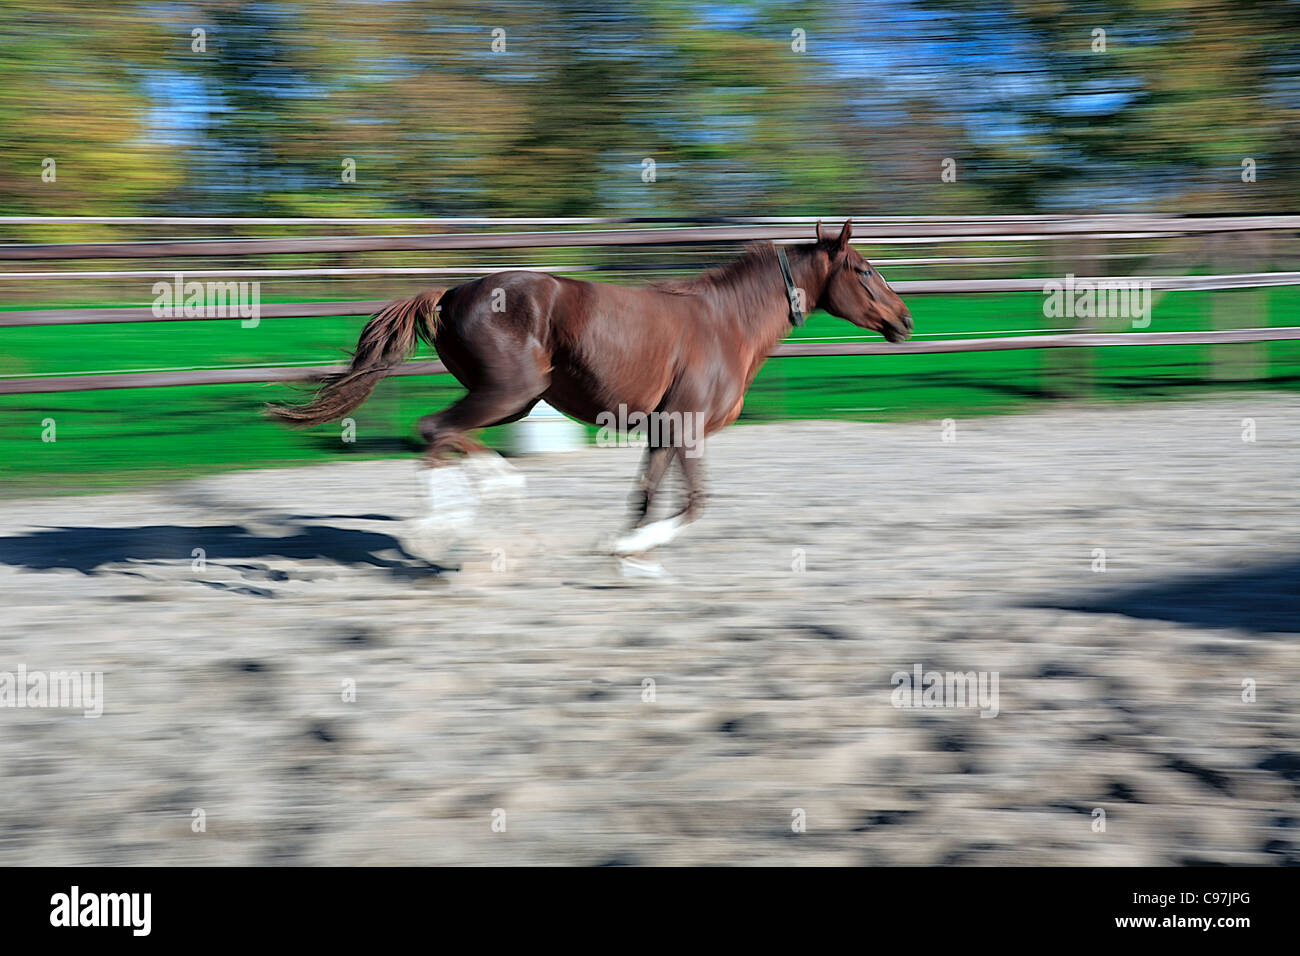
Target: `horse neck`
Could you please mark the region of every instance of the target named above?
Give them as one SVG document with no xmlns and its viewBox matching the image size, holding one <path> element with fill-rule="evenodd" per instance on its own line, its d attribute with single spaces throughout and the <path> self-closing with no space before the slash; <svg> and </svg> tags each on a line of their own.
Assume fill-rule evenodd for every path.
<svg viewBox="0 0 1300 956">
<path fill-rule="evenodd" d="M 790 330 L 790 309 L 785 285 L 775 261 L 771 267 L 776 272 L 771 294 L 764 295 L 762 307 L 741 316 L 740 321 L 747 325 L 748 336 L 765 356 Z M 803 290 L 806 300 L 805 313 L 810 312 L 822 295 L 825 277 L 821 276 L 813 257 L 800 250 L 789 258 L 792 277 L 797 288 Z"/>
</svg>

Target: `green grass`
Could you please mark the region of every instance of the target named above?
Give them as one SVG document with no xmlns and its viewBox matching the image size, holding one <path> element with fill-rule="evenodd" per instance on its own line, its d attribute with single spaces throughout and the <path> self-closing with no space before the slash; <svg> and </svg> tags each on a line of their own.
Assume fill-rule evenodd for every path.
<svg viewBox="0 0 1300 956">
<path fill-rule="evenodd" d="M 295 388 L 283 385 L 228 385 L 0 396 L 0 493 L 7 496 L 88 491 L 225 470 L 411 454 L 416 417 L 450 403 L 462 390 L 448 376 L 386 379 L 356 415 L 357 441 L 342 443 L 338 424 L 294 433 L 262 417 L 261 403 L 293 397 Z M 741 422 L 810 418 L 881 420 L 954 417 L 1021 411 L 1054 399 L 1128 400 L 1188 397 L 1216 388 L 1300 388 L 1300 341 L 1236 346 L 1188 346 L 779 359 L 765 365 L 749 394 Z M 170 322 L 0 329 L 0 375 L 69 374 L 178 367 L 332 363 L 354 345 L 364 317 L 262 320 L 258 328 L 246 329 L 231 321 Z M 918 332 L 940 338 L 958 333 L 1040 329 L 1068 323 L 1043 319 L 1041 295 L 1027 294 L 908 297 Z M 1192 330 L 1212 328 L 1212 311 L 1233 307 L 1257 318 L 1246 324 L 1300 325 L 1300 289 L 1282 288 L 1261 291 L 1170 294 L 1157 301 L 1151 330 Z M 842 321 L 817 313 L 794 336 L 807 339 L 874 339 Z M 1247 377 L 1229 381 L 1218 377 L 1222 356 L 1257 359 Z M 43 421 L 53 418 L 57 441 L 42 442 Z"/>
</svg>

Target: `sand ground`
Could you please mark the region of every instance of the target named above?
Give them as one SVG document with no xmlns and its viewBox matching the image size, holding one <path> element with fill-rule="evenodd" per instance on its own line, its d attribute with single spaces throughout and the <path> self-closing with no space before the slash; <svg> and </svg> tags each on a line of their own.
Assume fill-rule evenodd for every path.
<svg viewBox="0 0 1300 956">
<path fill-rule="evenodd" d="M 733 428 L 709 442 L 711 500 L 704 519 L 660 553 L 671 582 L 626 582 L 593 546 L 622 520 L 639 451 L 605 448 L 520 460 L 530 491 L 522 516 L 498 506 L 458 555 L 461 571 L 440 573 L 403 549 L 408 522 L 422 507 L 412 462 L 377 461 L 230 474 L 125 494 L 0 501 L 0 670 L 103 672 L 103 716 L 72 709 L 0 708 L 0 864 L 1139 864 L 1300 862 L 1300 521 L 1300 398 L 1259 394 L 1202 402 L 1103 408 L 1073 406 L 1025 416 L 959 419 L 951 442 L 938 421 L 891 424 L 804 422 Z M 892 676 L 921 669 L 998 676 L 997 716 L 973 707 L 894 707 Z M 1255 421 L 1255 442 L 1243 441 L 1243 418 Z"/>
</svg>

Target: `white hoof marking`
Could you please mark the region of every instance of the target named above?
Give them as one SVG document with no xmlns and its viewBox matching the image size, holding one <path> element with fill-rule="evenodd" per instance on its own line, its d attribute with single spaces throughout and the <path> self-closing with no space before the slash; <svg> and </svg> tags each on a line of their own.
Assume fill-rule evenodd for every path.
<svg viewBox="0 0 1300 956">
<path fill-rule="evenodd" d="M 637 554 L 647 551 L 671 541 L 681 530 L 683 523 L 680 515 L 648 524 L 634 530 L 614 542 L 613 551 L 616 555 L 623 556 Z"/>
<path fill-rule="evenodd" d="M 624 556 L 619 558 L 621 576 L 628 579 L 665 579 L 669 577 L 668 572 L 658 562 Z"/>
<path fill-rule="evenodd" d="M 518 501 L 526 494 L 526 476 L 518 469 L 511 465 L 500 455 L 494 452 L 487 452 L 467 456 L 465 463 L 466 470 L 471 477 L 480 495 L 485 498 Z"/>
<path fill-rule="evenodd" d="M 423 473 L 429 503 L 429 515 L 417 522 L 417 526 L 423 534 L 460 534 L 468 531 L 473 525 L 478 509 L 478 498 L 461 466 L 445 466 L 429 469 Z"/>
</svg>

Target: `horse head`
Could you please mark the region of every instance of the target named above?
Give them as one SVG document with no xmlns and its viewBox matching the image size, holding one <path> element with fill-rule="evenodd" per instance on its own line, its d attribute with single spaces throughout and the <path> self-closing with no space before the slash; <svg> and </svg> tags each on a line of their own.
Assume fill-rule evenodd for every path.
<svg viewBox="0 0 1300 956">
<path fill-rule="evenodd" d="M 827 278 L 820 298 L 816 305 L 831 314 L 844 319 L 857 326 L 878 332 L 891 342 L 902 342 L 912 334 L 913 324 L 909 310 L 880 274 L 863 256 L 850 246 L 851 221 L 846 221 L 838 237 L 823 232 L 820 222 L 817 227 L 816 255 L 826 257 Z"/>
</svg>

